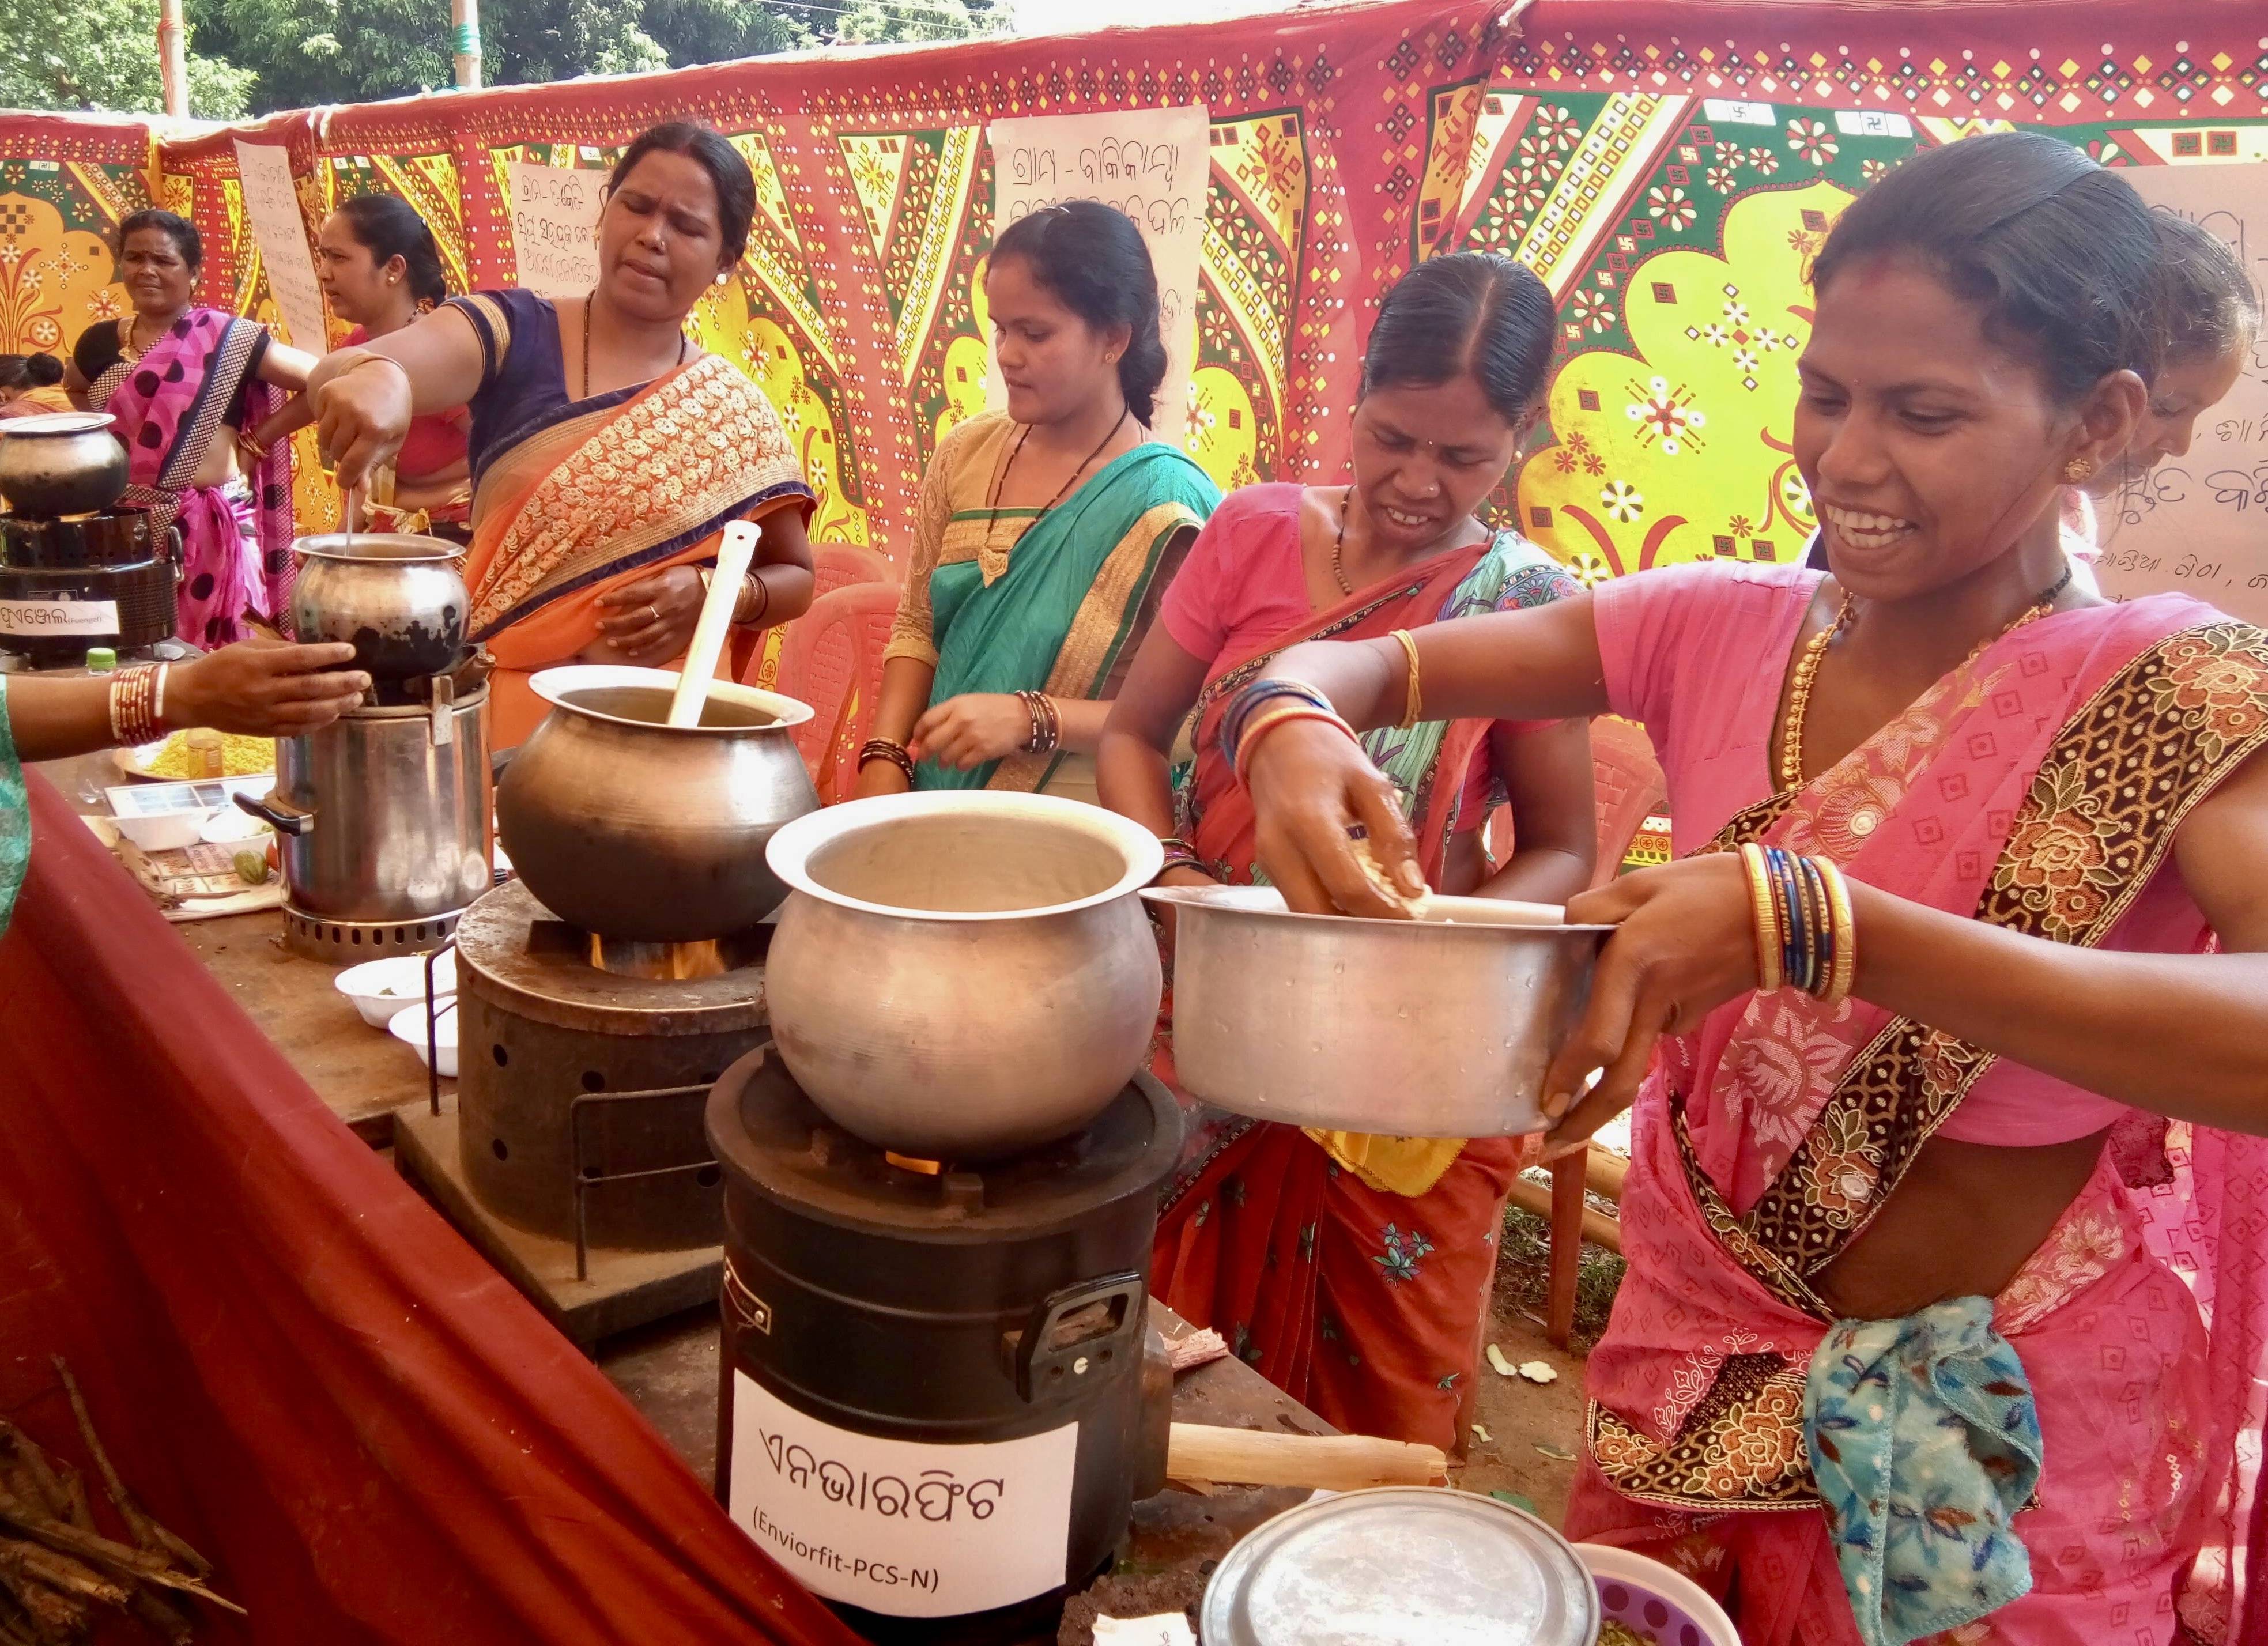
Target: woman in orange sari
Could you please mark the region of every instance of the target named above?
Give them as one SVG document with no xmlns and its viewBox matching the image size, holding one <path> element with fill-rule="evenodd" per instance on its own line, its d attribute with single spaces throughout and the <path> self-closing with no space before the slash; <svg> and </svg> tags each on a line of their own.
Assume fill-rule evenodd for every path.
<svg viewBox="0 0 2268 1646">
<path fill-rule="evenodd" d="M 492 731 L 498 748 L 523 742 L 547 711 L 526 685 L 533 672 L 572 660 L 662 667 L 682 654 L 699 615 L 724 525 L 736 518 L 762 522 L 758 560 L 737 596 L 737 646 L 726 650 L 720 674 L 752 649 L 753 631 L 792 619 L 808 607 L 814 584 L 806 526 L 814 500 L 773 407 L 738 368 L 695 347 L 683 327 L 705 287 L 726 281 L 746 246 L 755 189 L 745 161 L 715 132 L 673 122 L 649 129 L 627 148 L 610 177 L 600 224 L 600 282 L 585 298 L 556 302 L 516 290 L 460 297 L 401 330 L 327 357 L 310 379 L 321 439 L 346 487 L 394 459 L 414 417 L 469 402 L 474 497 L 466 577 L 473 602 L 468 632 L 496 657 Z"/>
<path fill-rule="evenodd" d="M 1166 884 L 1260 883 L 1252 809 L 1219 751 L 1219 732 L 1230 702 L 1285 648 L 1309 639 L 1382 637 L 1454 616 L 1543 605 L 1577 592 L 1568 573 L 1515 532 L 1493 532 L 1474 517 L 1535 419 L 1556 326 L 1550 295 L 1533 275 L 1508 259 L 1463 254 L 1424 263 L 1389 293 L 1368 345 L 1354 428 L 1351 486 L 1255 485 L 1217 509 L 1172 584 L 1108 721 L 1099 761 L 1102 801 L 1167 836 Z M 1199 1111 L 1183 1168 L 1168 1187 L 1153 1263 L 1152 1289 L 1187 1319 L 1220 1329 L 1245 1361 L 1342 1429 L 1453 1447 L 1463 1433 L 1505 1202 L 1514 1174 L 1535 1156 L 1533 1139 L 1437 1140 L 1317 1134 Z M 1588 881 L 1594 849 L 1587 738 L 1580 723 L 1520 723 L 1433 717 L 1374 733 L 1365 750 L 1393 785 L 1434 884 L 1458 893 L 1561 903 Z M 1481 831 L 1508 792 L 1519 843 L 1505 865 L 1487 863 Z M 1197 711 L 1197 760 L 1175 806 L 1167 753 L 1193 704 Z M 1170 1032 L 1162 1032 L 1152 1068 L 1174 1080 Z"/>
</svg>

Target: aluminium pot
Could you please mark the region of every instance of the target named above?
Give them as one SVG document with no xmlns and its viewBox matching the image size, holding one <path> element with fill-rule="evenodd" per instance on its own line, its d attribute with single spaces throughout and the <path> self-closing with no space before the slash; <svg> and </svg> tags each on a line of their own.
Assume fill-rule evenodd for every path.
<svg viewBox="0 0 2268 1646">
<path fill-rule="evenodd" d="M 1534 923 L 1535 907 L 1448 898 L 1454 919 L 1411 921 L 1290 913 L 1272 887 L 1152 888 L 1145 897 L 1175 911 L 1174 1063 L 1180 1084 L 1203 1101 L 1248 1117 L 1312 1128 L 1393 1135 L 1465 1138 L 1528 1134 L 1549 1128 L 1541 1104 L 1543 1078 L 1586 1006 L 1596 959 L 1610 927 Z"/>
<path fill-rule="evenodd" d="M 129 455 L 109 430 L 115 419 L 105 413 L 69 412 L 0 420 L 0 495 L 18 515 L 48 518 L 103 511 L 115 503 L 129 484 Z"/>
<path fill-rule="evenodd" d="M 293 545 L 300 562 L 291 599 L 295 636 L 301 643 L 346 642 L 356 647 L 356 665 L 379 681 L 399 681 L 446 672 L 457 665 L 464 650 L 469 599 L 460 566 L 464 549 L 443 540 L 412 533 L 328 533 L 300 538 Z"/>
<path fill-rule="evenodd" d="M 814 712 L 795 699 L 726 681 L 712 684 L 700 724 L 675 729 L 664 724 L 679 675 L 672 671 L 591 665 L 544 670 L 529 683 L 552 710 L 507 765 L 497 791 L 497 826 L 504 851 L 532 893 L 560 919 L 602 937 L 645 942 L 693 942 L 727 937 L 758 926 L 779 906 L 787 888 L 767 864 L 765 847 L 780 826 L 817 808 L 817 796 L 792 734 Z"/>
<path fill-rule="evenodd" d="M 1068 1135 L 1094 1120 L 1139 1068 L 1149 1046 L 1162 988 L 1157 944 L 1136 893 L 1159 871 L 1162 849 L 1147 829 L 1100 808 L 1050 796 L 974 790 L 881 797 L 836 805 L 783 827 L 769 848 L 772 867 L 792 890 L 767 957 L 767 996 L 776 1043 L 792 1075 L 814 1103 L 843 1128 L 886 1150 L 928 1159 L 990 1160 Z"/>
</svg>

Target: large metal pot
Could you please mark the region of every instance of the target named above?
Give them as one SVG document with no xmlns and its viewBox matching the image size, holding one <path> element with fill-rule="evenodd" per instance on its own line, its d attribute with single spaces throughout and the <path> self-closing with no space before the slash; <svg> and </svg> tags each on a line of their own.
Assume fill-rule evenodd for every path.
<svg viewBox="0 0 2268 1646">
<path fill-rule="evenodd" d="M 504 849 L 530 891 L 558 917 L 601 936 L 653 943 L 715 939 L 755 927 L 778 906 L 787 889 L 767 865 L 765 846 L 779 826 L 817 808 L 818 799 L 792 732 L 813 714 L 808 705 L 776 694 L 725 682 L 712 685 L 701 724 L 680 729 L 663 724 L 679 677 L 674 672 L 610 665 L 571 665 L 537 673 L 530 685 L 553 710 L 514 755 L 497 788 L 497 821 Z"/>
<path fill-rule="evenodd" d="M 834 806 L 782 828 L 768 851 L 775 871 L 792 888 L 767 958 L 767 994 L 775 1040 L 790 1071 L 812 1101 L 845 1129 L 883 1148 L 925 1158 L 980 1161 L 1063 1137 L 1093 1121 L 1139 1068 L 1152 1035 L 1162 986 L 1157 948 L 1136 893 L 1159 871 L 1161 848 L 1147 830 L 1111 812 L 1059 797 L 977 790 L 880 797 Z"/>
<path fill-rule="evenodd" d="M 293 546 L 301 561 L 291 602 L 296 636 L 301 642 L 337 641 L 356 645 L 356 664 L 379 681 L 397 681 L 447 672 L 457 663 L 465 643 L 468 595 L 459 567 L 463 548 L 438 538 L 398 533 L 331 533 L 299 538 Z"/>
<path fill-rule="evenodd" d="M 1525 910 L 1462 899 L 1452 922 L 1289 914 L 1278 891 L 1257 887 L 1154 888 L 1145 897 L 1175 909 L 1174 1055 L 1181 1085 L 1204 1102 L 1253 1118 L 1326 1129 L 1413 1136 L 1467 1137 L 1521 1135 L 1547 1129 L 1540 1102 L 1543 1077 L 1580 1018 L 1608 926 L 1534 925 Z"/>
<path fill-rule="evenodd" d="M 109 430 L 114 418 L 107 414 L 70 412 L 0 420 L 0 494 L 16 512 L 26 516 L 48 518 L 103 511 L 114 503 L 129 484 L 129 453 Z"/>
</svg>

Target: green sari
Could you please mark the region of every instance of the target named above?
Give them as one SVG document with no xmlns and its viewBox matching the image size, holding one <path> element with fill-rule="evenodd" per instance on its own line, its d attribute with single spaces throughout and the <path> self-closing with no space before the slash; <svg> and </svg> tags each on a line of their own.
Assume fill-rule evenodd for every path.
<svg viewBox="0 0 2268 1646">
<path fill-rule="evenodd" d="M 929 592 L 937 659 L 932 703 L 957 695 L 1040 690 L 1059 699 L 1088 700 L 1099 697 L 1133 636 L 1168 545 L 1176 533 L 1199 526 L 1220 500 L 1219 491 L 1198 467 L 1174 445 L 1149 442 L 1116 459 L 1053 510 L 961 510 L 952 514 L 947 542 L 967 533 L 983 536 L 1021 528 L 1004 566 L 987 577 L 989 556 L 945 557 L 931 574 Z M 1049 755 L 1017 754 L 966 769 L 948 769 L 925 760 L 916 769 L 917 790 L 990 788 L 1029 791 L 1045 788 L 1067 758 L 1061 751 Z"/>
<path fill-rule="evenodd" d="M 31 827 L 23 775 L 16 753 L 7 708 L 5 676 L 0 676 L 0 934 L 4 934 L 26 871 L 31 843 Z"/>
</svg>

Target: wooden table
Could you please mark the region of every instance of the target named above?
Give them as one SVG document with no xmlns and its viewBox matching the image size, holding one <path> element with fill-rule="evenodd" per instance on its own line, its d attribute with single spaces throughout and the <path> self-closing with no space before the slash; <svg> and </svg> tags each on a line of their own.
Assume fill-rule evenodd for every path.
<svg viewBox="0 0 2268 1646">
<path fill-rule="evenodd" d="M 280 915 L 273 910 L 175 924 L 173 930 L 346 1124 L 378 1149 L 391 1147 L 395 1110 L 428 1100 L 426 1072 L 416 1051 L 367 1025 L 332 985 L 336 968 L 290 953 L 283 947 Z M 1138 1617 L 1193 1606 L 1213 1565 L 1244 1532 L 1308 1496 L 1305 1489 L 1222 1488 L 1203 1495 L 1171 1488 L 1136 1506 L 1132 1528 L 1112 1571 L 1070 1603 L 1059 1639 L 1074 1646 L 1090 1642 L 1094 1614 Z M 599 1363 L 701 1478 L 714 1477 L 718 1335 L 714 1314 L 704 1309 L 602 1344 Z M 1233 1356 L 1186 1373 L 1176 1383 L 1174 1421 L 1314 1435 L 1336 1431 Z M 120 780 L 108 757 L 97 756 L 37 767 L 84 815 L 107 812 L 99 790 Z"/>
<path fill-rule="evenodd" d="M 182 940 L 340 1118 L 374 1147 L 390 1146 L 394 1110 L 428 1098 L 427 1073 L 418 1052 L 364 1022 L 353 1004 L 331 986 L 338 968 L 291 953 L 283 947 L 281 913 L 271 910 L 174 924 Z M 125 782 L 107 754 L 36 766 L 82 815 L 108 814 L 99 790 Z"/>
</svg>

